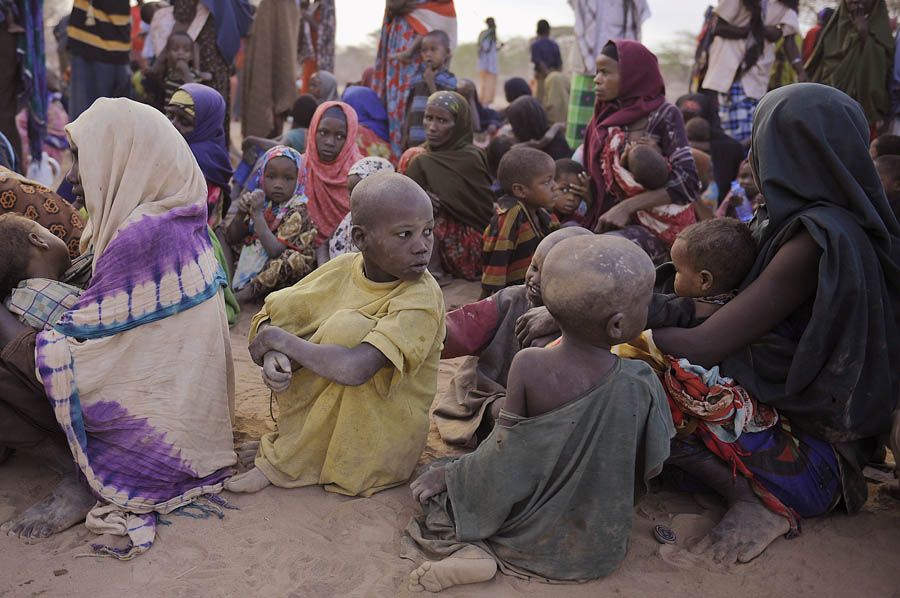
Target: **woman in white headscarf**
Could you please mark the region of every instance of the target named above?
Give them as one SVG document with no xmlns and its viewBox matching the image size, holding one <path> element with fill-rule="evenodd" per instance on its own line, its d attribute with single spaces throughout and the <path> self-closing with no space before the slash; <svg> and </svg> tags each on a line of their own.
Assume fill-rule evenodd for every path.
<svg viewBox="0 0 900 598">
<path fill-rule="evenodd" d="M 132 543 L 127 549 L 106 551 L 126 559 L 152 546 L 157 513 L 166 513 L 220 490 L 237 459 L 233 451 L 230 412 L 234 384 L 223 292 L 226 277 L 216 260 L 206 226 L 206 187 L 204 176 L 184 139 L 160 112 L 127 99 L 101 99 L 66 128 L 76 160 L 68 176 L 75 194 L 83 199 L 90 216 L 81 243 L 92 276 L 75 305 L 50 328 L 37 333 L 15 324 L 8 311 L 0 309 L 0 345 L 34 348 L 34 363 L 40 379 L 29 388 L 42 391 L 54 411 L 49 435 L 65 443 L 92 495 L 99 500 L 88 515 L 88 527 L 99 533 L 129 534 Z M 46 536 L 79 522 L 86 515 L 85 501 L 72 498 L 86 494 L 83 484 L 73 482 L 4 527 L 20 536 Z M 0 387 L 9 383 L 8 369 L 0 367 Z"/>
</svg>

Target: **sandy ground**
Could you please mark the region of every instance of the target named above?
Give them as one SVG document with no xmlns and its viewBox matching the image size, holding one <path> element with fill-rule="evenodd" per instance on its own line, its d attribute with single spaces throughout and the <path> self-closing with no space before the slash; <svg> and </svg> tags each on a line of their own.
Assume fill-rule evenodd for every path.
<svg viewBox="0 0 900 598">
<path fill-rule="evenodd" d="M 160 527 L 155 548 L 127 563 L 91 556 L 90 544 L 99 539 L 80 525 L 47 540 L 28 541 L 0 536 L 0 596 L 90 596 L 95 598 L 129 596 L 409 596 L 404 579 L 413 566 L 398 556 L 401 532 L 417 508 L 405 486 L 365 499 L 353 499 L 326 493 L 317 487 L 291 490 L 270 487 L 256 495 L 224 495 L 238 510 L 229 511 L 223 520 L 167 516 L 170 525 Z M 446 591 L 446 596 L 537 596 L 660 595 L 694 597 L 699 595 L 900 597 L 900 502 L 882 495 L 871 485 L 869 502 L 861 514 L 804 521 L 800 538 L 776 541 L 764 555 L 747 565 L 724 567 L 694 559 L 683 548 L 717 521 L 724 509 L 712 499 L 661 492 L 650 495 L 638 504 L 628 557 L 615 573 L 603 580 L 576 586 L 551 586 L 498 575 L 493 581 Z M 232 333 L 237 375 L 236 441 L 255 438 L 273 426 L 269 413 L 269 395 L 246 351 L 246 333 L 250 313 L 245 313 Z M 0 468 L 0 521 L 8 518 L 51 489 L 56 476 L 33 457 L 19 453 Z M 445 291 L 448 309 L 476 298 L 478 285 L 455 283 Z M 678 546 L 660 546 L 651 535 L 657 522 L 672 526 L 678 535 Z M 455 452 L 432 431 L 423 460 Z M 447 361 L 441 366 L 440 389 L 445 388 L 456 364 Z"/>
</svg>

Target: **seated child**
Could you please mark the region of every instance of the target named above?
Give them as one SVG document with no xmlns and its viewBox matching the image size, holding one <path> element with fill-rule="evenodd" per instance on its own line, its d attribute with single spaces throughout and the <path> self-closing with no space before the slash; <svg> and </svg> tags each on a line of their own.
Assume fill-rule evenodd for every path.
<svg viewBox="0 0 900 598">
<path fill-rule="evenodd" d="M 457 91 L 457 81 L 455 75 L 448 70 L 451 57 L 450 38 L 444 31 L 434 30 L 423 36 L 421 44 L 422 64 L 410 82 L 405 123 L 404 149 L 423 144 L 426 140 L 424 125 L 424 116 L 428 98 L 437 91 Z"/>
<path fill-rule="evenodd" d="M 169 104 L 172 96 L 183 84 L 196 82 L 201 83 L 211 80 L 211 74 L 199 71 L 199 47 L 195 45 L 194 40 L 185 32 L 176 31 L 169 36 L 164 52 L 147 72 L 146 82 L 148 86 L 147 90 L 155 95 L 154 105 L 161 108 Z"/>
<path fill-rule="evenodd" d="M 450 444 L 474 447 L 492 430 L 498 410 L 506 394 L 507 378 L 511 362 L 521 346 L 516 335 L 517 321 L 529 309 L 543 305 L 540 288 L 541 270 L 544 259 L 551 249 L 564 240 L 578 235 L 591 236 L 592 232 L 582 227 L 568 227 L 553 232 L 544 238 L 537 247 L 525 276 L 525 284 L 507 287 L 485 299 L 459 308 L 448 313 L 445 320 L 447 329 L 442 356 L 443 360 L 469 355 L 459 366 L 450 382 L 447 392 L 436 400 L 433 413 L 434 421 L 443 440 Z M 537 341 L 531 346 L 542 346 L 559 335 L 555 334 Z"/>
<path fill-rule="evenodd" d="M 529 148 L 516 148 L 509 151 L 499 163 L 498 178 L 505 194 L 498 202 L 498 206 L 483 235 L 483 253 L 482 298 L 509 286 L 522 284 L 536 247 L 542 239 L 558 226 L 558 221 L 549 211 L 553 206 L 555 186 L 555 163 L 548 155 L 538 150 Z"/>
<path fill-rule="evenodd" d="M 556 190 L 553 209 L 553 213 L 559 221 L 561 227 L 574 226 L 581 226 L 590 201 L 589 190 L 589 179 L 583 166 L 573 160 L 564 158 L 556 161 L 556 172 L 555 176 Z"/>
<path fill-rule="evenodd" d="M 761 200 L 760 192 L 753 177 L 751 165 L 749 160 L 744 160 L 739 167 L 737 180 L 733 181 L 729 194 L 725 197 L 715 213 L 716 217 L 726 217 L 735 218 L 745 223 L 750 221 Z"/>
<path fill-rule="evenodd" d="M 238 257 L 233 276 L 232 287 L 239 302 L 261 297 L 272 291 L 291 286 L 315 269 L 315 253 L 314 242 L 317 232 L 307 211 L 307 199 L 303 192 L 304 157 L 291 148 L 276 145 L 263 156 L 261 167 L 238 202 L 237 214 L 226 229 L 224 236 L 227 244 Z"/>
<path fill-rule="evenodd" d="M 648 256 L 628 240 L 612 236 L 596 235 L 566 239 L 550 251 L 543 264 L 541 290 L 544 303 L 562 329 L 561 341 L 552 348 L 521 350 L 513 361 L 506 400 L 493 433 L 474 453 L 436 464 L 411 484 L 413 496 L 424 505 L 425 514 L 414 519 L 407 528 L 404 557 L 445 560 L 427 561 L 410 574 L 410 590 L 439 591 L 453 585 L 486 581 L 494 576 L 498 565 L 508 574 L 554 581 L 582 581 L 609 575 L 625 557 L 634 514 L 634 505 L 647 481 L 661 471 L 674 430 L 662 386 L 653 370 L 643 362 L 617 358 L 609 348 L 635 336 L 643 329 L 654 280 L 654 267 Z"/>
<path fill-rule="evenodd" d="M 9 310 L 25 324 L 37 329 L 49 328 L 78 301 L 81 291 L 78 287 L 62 282 L 72 263 L 66 243 L 35 221 L 15 213 L 0 214 L 0 298 Z"/>
<path fill-rule="evenodd" d="M 674 295 L 654 294 L 648 316 L 648 329 L 676 326 L 681 327 L 692 327 L 698 325 L 733 297 L 735 292 L 756 261 L 757 248 L 747 225 L 734 218 L 717 218 L 688 226 L 677 237 L 671 249 L 672 263 L 675 269 Z"/>
<path fill-rule="evenodd" d="M 900 220 L 900 155 L 882 155 L 875 159 L 875 165 L 880 178 L 887 198 L 895 216 Z"/>
<path fill-rule="evenodd" d="M 352 496 L 368 496 L 404 482 L 411 475 L 425 444 L 429 427 L 428 412 L 436 391 L 440 350 L 445 334 L 443 296 L 427 267 L 432 249 L 434 220 L 430 199 L 418 185 L 403 175 L 379 172 L 357 185 L 351 199 L 353 241 L 361 253 L 338 256 L 292 287 L 271 294 L 251 324 L 251 355 L 263 368 L 263 379 L 276 394 L 279 414 L 276 431 L 261 438 L 253 469 L 226 482 L 226 489 L 237 492 L 255 492 L 270 484 L 286 488 L 322 484 L 326 490 Z"/>
<path fill-rule="evenodd" d="M 900 155 L 900 135 L 884 134 L 874 139 L 870 145 L 870 156 L 874 160 L 883 155 Z"/>
</svg>

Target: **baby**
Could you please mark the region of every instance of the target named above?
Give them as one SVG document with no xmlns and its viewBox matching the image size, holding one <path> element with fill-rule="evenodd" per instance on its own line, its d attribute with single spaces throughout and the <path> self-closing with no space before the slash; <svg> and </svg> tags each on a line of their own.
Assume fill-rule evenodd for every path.
<svg viewBox="0 0 900 598">
<path fill-rule="evenodd" d="M 161 80 L 161 90 L 156 90 L 162 94 L 157 103 L 161 106 L 168 105 L 174 93 L 184 84 L 195 82 L 200 83 L 211 80 L 211 74 L 199 71 L 199 48 L 195 44 L 193 39 L 185 32 L 175 31 L 169 37 L 164 51 L 147 73 L 151 81 L 155 81 L 157 86 Z"/>
<path fill-rule="evenodd" d="M 641 142 L 632 144 L 626 151 L 622 160 L 622 164 L 631 174 L 636 182 L 646 191 L 659 189 L 665 186 L 669 175 L 669 168 L 668 163 L 656 144 Z"/>
<path fill-rule="evenodd" d="M 674 280 L 674 295 L 655 294 L 649 311 L 647 328 L 651 329 L 671 326 L 692 327 L 697 325 L 734 297 L 734 293 L 751 269 L 756 259 L 757 249 L 749 229 L 745 224 L 733 218 L 718 218 L 697 223 L 689 226 L 679 233 L 671 250 L 672 263 L 676 272 Z"/>
<path fill-rule="evenodd" d="M 0 297 L 8 309 L 24 323 L 36 329 L 49 328 L 58 321 L 60 316 L 74 305 L 80 296 L 80 288 L 61 282 L 71 265 L 71 261 L 66 243 L 38 223 L 18 214 L 8 213 L 0 215 Z"/>
<path fill-rule="evenodd" d="M 507 287 L 522 284 L 536 248 L 542 239 L 559 226 L 558 222 L 549 210 L 553 209 L 555 188 L 555 163 L 546 153 L 531 148 L 514 148 L 505 154 L 499 165 L 498 176 L 505 195 L 499 199 L 495 213 L 484 232 L 482 258 L 483 269 L 482 282 L 482 298 Z"/>
<path fill-rule="evenodd" d="M 494 575 L 498 565 L 515 574 L 558 581 L 581 581 L 609 575 L 625 557 L 633 519 L 633 505 L 646 481 L 659 473 L 669 453 L 669 442 L 674 432 L 662 386 L 649 365 L 615 357 L 609 347 L 634 337 L 643 329 L 654 280 L 653 262 L 637 246 L 622 238 L 600 235 L 569 238 L 551 249 L 543 264 L 542 300 L 562 328 L 561 342 L 548 349 L 524 349 L 517 354 L 510 370 L 508 393 L 497 427 L 474 453 L 435 465 L 410 485 L 415 498 L 425 505 L 425 514 L 410 522 L 406 546 L 431 558 L 410 574 L 410 590 L 438 591 L 453 585 L 486 581 Z"/>
<path fill-rule="evenodd" d="M 425 445 L 429 427 L 428 412 L 435 394 L 441 346 L 445 335 L 443 298 L 439 287 L 427 269 L 433 246 L 433 210 L 427 194 L 411 179 L 394 173 L 377 173 L 360 182 L 351 195 L 352 240 L 361 253 L 345 254 L 330 261 L 295 286 L 270 294 L 251 324 L 251 356 L 263 369 L 263 380 L 275 393 L 278 409 L 277 430 L 261 438 L 252 469 L 226 482 L 226 489 L 236 492 L 255 492 L 270 484 L 286 488 L 322 484 L 326 490 L 352 496 L 367 496 L 407 481 Z"/>
</svg>

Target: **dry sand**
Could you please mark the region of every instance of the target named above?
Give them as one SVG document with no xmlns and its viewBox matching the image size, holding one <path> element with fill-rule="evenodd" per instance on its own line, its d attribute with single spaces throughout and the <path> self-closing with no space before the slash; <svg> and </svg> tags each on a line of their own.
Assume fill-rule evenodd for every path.
<svg viewBox="0 0 900 598">
<path fill-rule="evenodd" d="M 164 517 L 172 524 L 160 527 L 154 549 L 127 563 L 91 556 L 90 544 L 99 539 L 80 525 L 47 540 L 30 541 L 0 536 L 0 596 L 87 596 L 99 598 L 129 596 L 408 596 L 404 581 L 413 564 L 398 557 L 401 531 L 417 508 L 405 486 L 365 499 L 353 499 L 326 493 L 317 487 L 291 490 L 270 487 L 255 495 L 223 495 L 240 510 L 228 511 L 224 519 L 199 520 L 171 515 Z M 662 492 L 646 497 L 637 507 L 628 557 L 621 567 L 606 579 L 576 586 L 552 586 L 498 575 L 493 581 L 445 591 L 446 596 L 564 596 L 568 598 L 605 595 L 736 596 L 801 596 L 900 597 L 900 501 L 879 495 L 876 486 L 870 486 L 870 499 L 862 513 L 804 521 L 800 538 L 776 541 L 764 555 L 747 565 L 723 567 L 693 559 L 681 547 L 710 527 L 724 511 L 715 501 Z M 245 350 L 249 308 L 232 334 L 237 374 L 237 441 L 252 439 L 271 428 L 269 396 Z M 0 520 L 5 520 L 51 489 L 56 477 L 33 457 L 19 453 L 0 468 Z M 455 283 L 445 291 L 449 309 L 477 296 L 477 285 Z M 680 545 L 661 547 L 650 534 L 656 522 L 674 527 Z M 423 460 L 454 452 L 432 431 Z M 445 388 L 456 364 L 447 361 L 441 366 L 440 389 Z"/>
</svg>

